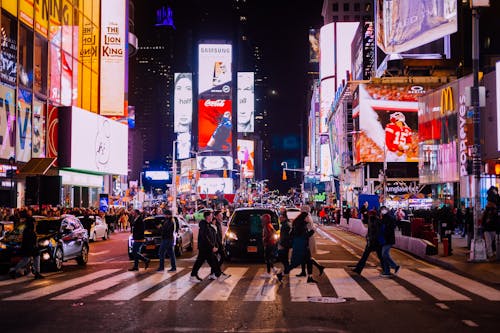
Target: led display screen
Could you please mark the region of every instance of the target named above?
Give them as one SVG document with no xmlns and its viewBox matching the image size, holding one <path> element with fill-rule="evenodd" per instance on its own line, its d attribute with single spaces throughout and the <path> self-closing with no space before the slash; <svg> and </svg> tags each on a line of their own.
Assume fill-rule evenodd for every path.
<svg viewBox="0 0 500 333">
<path fill-rule="evenodd" d="M 231 73 L 232 51 L 232 46 L 229 44 L 199 44 L 199 72 L 198 89 L 199 93 L 198 100 L 198 144 L 199 150 L 224 151 L 230 151 L 232 144 L 232 103 L 231 99 L 232 91 Z"/>
<path fill-rule="evenodd" d="M 327 133 L 328 130 L 327 125 L 327 118 L 332 106 L 335 96 L 335 77 L 330 77 L 330 78 L 322 80 L 320 84 L 320 120 L 319 133 Z"/>
<path fill-rule="evenodd" d="M 200 194 L 214 194 L 218 193 L 231 194 L 234 192 L 233 187 L 233 178 L 222 178 L 218 177 L 216 178 L 200 178 L 198 181 L 198 186 L 200 190 Z"/>
<path fill-rule="evenodd" d="M 433 41 L 457 31 L 457 0 L 377 0 L 377 45 L 386 53 L 398 53 L 410 50 Z"/>
<path fill-rule="evenodd" d="M 312 63 L 317 63 L 319 62 L 320 52 L 320 31 L 316 29 L 310 29 L 309 32 L 309 62 Z"/>
<path fill-rule="evenodd" d="M 231 156 L 197 156 L 197 169 L 202 171 L 213 170 L 233 170 L 233 162 Z"/>
<path fill-rule="evenodd" d="M 33 108 L 32 131 L 32 157 L 35 158 L 45 157 L 46 153 L 45 142 L 45 137 L 46 133 L 45 129 L 46 113 L 46 104 L 36 98 L 35 98 L 33 102 Z"/>
<path fill-rule="evenodd" d="M 238 161 L 240 165 L 241 171 L 243 175 L 243 178 L 253 178 L 255 173 L 254 160 L 255 151 L 254 146 L 254 140 L 242 140 L 238 139 L 237 142 L 237 151 Z"/>
<path fill-rule="evenodd" d="M 193 103 L 192 80 L 192 73 L 175 73 L 174 76 L 174 133 L 180 133 L 191 132 L 192 124 Z"/>
<path fill-rule="evenodd" d="M 7 159 L 14 155 L 15 135 L 15 112 L 16 108 L 15 97 L 15 90 L 0 84 L 0 158 Z"/>
<path fill-rule="evenodd" d="M 17 21 L 11 18 L 8 14 L 2 13 L 1 20 L 1 30 L 2 32 L 0 38 L 0 77 L 1 81 L 13 86 L 15 86 L 17 81 Z"/>
<path fill-rule="evenodd" d="M 101 2 L 101 38 L 100 61 L 100 114 L 108 116 L 123 116 L 125 112 L 125 53 L 126 41 L 125 36 L 126 6 L 127 2 L 124 0 L 107 0 Z"/>
<path fill-rule="evenodd" d="M 320 138 L 320 181 L 331 181 L 331 176 L 333 175 L 332 164 L 331 162 L 332 160 L 328 136 L 322 135 Z"/>
<path fill-rule="evenodd" d="M 320 67 L 320 80 L 335 75 L 335 23 L 331 23 L 322 27 L 320 31 Z"/>
<path fill-rule="evenodd" d="M 500 151 L 500 61 L 496 63 L 496 104 L 497 124 L 497 135 L 498 151 Z"/>
<path fill-rule="evenodd" d="M 27 162 L 31 159 L 32 121 L 31 123 L 32 109 L 32 102 L 33 96 L 30 91 L 20 88 L 18 91 L 18 98 L 16 120 L 16 161 Z"/>
<path fill-rule="evenodd" d="M 190 158 L 191 150 L 191 133 L 189 132 L 180 132 L 176 134 L 178 135 L 177 136 L 176 158 L 180 160 Z"/>
<path fill-rule="evenodd" d="M 158 170 L 151 170 L 149 171 L 145 171 L 145 175 L 144 175 L 146 179 L 154 181 L 165 181 L 170 180 L 170 175 L 168 171 Z"/>
<path fill-rule="evenodd" d="M 254 72 L 241 72 L 237 74 L 237 131 L 240 133 L 250 132 L 254 132 L 254 110 L 255 104 L 254 97 L 255 99 L 254 90 Z"/>
</svg>

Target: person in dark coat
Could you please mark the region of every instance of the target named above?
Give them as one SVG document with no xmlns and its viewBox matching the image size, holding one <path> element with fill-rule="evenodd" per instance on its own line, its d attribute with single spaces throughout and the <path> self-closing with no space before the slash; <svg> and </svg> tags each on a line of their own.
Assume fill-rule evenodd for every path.
<svg viewBox="0 0 500 333">
<path fill-rule="evenodd" d="M 225 254 L 223 242 L 222 226 L 223 218 L 223 212 L 220 210 L 216 210 L 213 215 L 213 222 L 216 228 L 216 241 L 218 250 L 215 254 L 215 260 L 220 269 L 225 258 Z M 212 269 L 210 274 L 209 279 L 214 280 L 216 279 L 216 275 L 214 270 Z M 226 274 L 223 271 L 222 274 Z"/>
<path fill-rule="evenodd" d="M 27 267 L 31 259 L 33 258 L 33 270 L 32 270 L 35 279 L 41 279 L 45 277 L 40 274 L 40 255 L 37 244 L 37 236 L 35 232 L 34 219 L 29 210 L 25 223 L 25 227 L 22 234 L 21 251 L 23 257 L 17 264 L 14 268 L 9 271 L 9 273 L 12 278 L 16 278 L 18 271 Z"/>
<path fill-rule="evenodd" d="M 396 275 L 400 269 L 400 266 L 396 264 L 390 255 L 390 251 L 392 247 L 395 243 L 395 219 L 388 213 L 388 209 L 385 207 L 381 207 L 381 223 L 383 238 L 383 242 L 378 241 L 382 244 L 382 265 L 383 271 L 381 275 L 383 277 L 391 277 L 390 267 L 394 269 L 394 274 Z"/>
<path fill-rule="evenodd" d="M 138 209 L 134 209 L 132 214 L 133 218 L 133 227 L 132 234 L 133 240 L 132 255 L 134 258 L 134 266 L 128 270 L 133 271 L 138 271 L 138 265 L 139 259 L 145 263 L 145 269 L 149 268 L 150 259 L 144 257 L 141 253 L 142 248 L 144 245 L 145 239 L 144 234 L 145 228 L 145 224 L 141 213 Z"/>
<path fill-rule="evenodd" d="M 176 272 L 176 259 L 174 251 L 175 241 L 176 224 L 170 210 L 166 210 L 164 214 L 165 214 L 165 218 L 164 222 L 161 226 L 161 236 L 162 240 L 159 249 L 159 266 L 157 271 L 164 271 L 165 256 L 168 255 L 170 259 L 171 267 L 168 272 Z"/>
<path fill-rule="evenodd" d="M 361 275 L 361 273 L 371 252 L 376 252 L 377 255 L 382 266 L 382 257 L 381 250 L 382 248 L 378 240 L 378 236 L 380 227 L 380 221 L 377 216 L 377 211 L 374 209 L 368 212 L 368 222 L 367 224 L 368 228 L 366 236 L 366 245 L 362 256 L 356 265 L 353 271 Z"/>
<path fill-rule="evenodd" d="M 291 227 L 290 222 L 286 214 L 286 210 L 285 212 L 280 213 L 279 217 L 280 221 L 280 238 L 278 244 L 278 262 L 281 262 L 283 265 L 283 271 L 289 271 L 289 251 L 291 247 L 292 243 L 291 236 Z"/>
</svg>

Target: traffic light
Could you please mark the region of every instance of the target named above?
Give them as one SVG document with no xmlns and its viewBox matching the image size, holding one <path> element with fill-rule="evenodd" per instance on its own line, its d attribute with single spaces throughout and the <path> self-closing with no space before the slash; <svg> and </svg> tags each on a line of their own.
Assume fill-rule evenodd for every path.
<svg viewBox="0 0 500 333">
<path fill-rule="evenodd" d="M 283 181 L 286 181 L 287 179 L 286 171 L 283 169 L 282 178 Z"/>
</svg>

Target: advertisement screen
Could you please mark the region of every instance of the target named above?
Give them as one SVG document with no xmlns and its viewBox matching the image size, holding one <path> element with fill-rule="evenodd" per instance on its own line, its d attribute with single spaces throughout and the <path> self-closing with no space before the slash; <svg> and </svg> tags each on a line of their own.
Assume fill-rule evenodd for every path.
<svg viewBox="0 0 500 333">
<path fill-rule="evenodd" d="M 177 133 L 177 143 L 176 158 L 179 160 L 190 158 L 191 148 L 191 133 L 189 132 L 179 132 L 181 133 Z"/>
<path fill-rule="evenodd" d="M 81 109 L 74 107 L 72 109 L 71 132 L 71 168 L 90 171 L 111 173 L 119 175 L 127 175 L 128 151 L 128 127 L 123 124 Z"/>
<path fill-rule="evenodd" d="M 330 181 L 333 174 L 332 165 L 331 160 L 332 162 L 332 157 L 330 149 L 329 139 L 328 136 L 321 136 L 320 139 L 320 181 Z"/>
<path fill-rule="evenodd" d="M 3 13 L 2 12 L 1 21 L 1 29 L 2 33 L 0 37 L 1 42 L 0 47 L 0 75 L 1 81 L 13 86 L 15 86 L 17 81 L 17 21 L 13 19 L 9 16 Z"/>
<path fill-rule="evenodd" d="M 174 76 L 174 133 L 183 133 L 187 132 L 191 133 L 192 124 L 193 104 L 192 77 L 192 73 L 175 73 Z"/>
<path fill-rule="evenodd" d="M 415 48 L 456 32 L 457 30 L 457 0 L 377 0 L 377 42 L 379 47 L 387 54 L 404 52 Z"/>
<path fill-rule="evenodd" d="M 253 178 L 255 173 L 254 160 L 255 151 L 254 146 L 254 140 L 237 140 L 237 151 L 238 161 L 240 165 L 242 174 L 244 178 Z"/>
<path fill-rule="evenodd" d="M 47 157 L 58 158 L 58 125 L 59 121 L 58 116 L 58 108 L 54 106 L 49 104 L 47 110 Z M 56 162 L 57 165 L 57 159 Z"/>
<path fill-rule="evenodd" d="M 230 151 L 232 143 L 232 103 L 231 99 L 232 91 L 231 71 L 232 61 L 232 45 L 228 44 L 199 44 L 199 84 L 198 89 L 199 93 L 198 100 L 198 144 L 199 150 L 222 151 Z"/>
<path fill-rule="evenodd" d="M 125 51 L 126 44 L 125 36 L 126 0 L 107 0 L 101 2 L 101 27 L 100 74 L 100 114 L 108 116 L 123 116 L 125 112 Z"/>
<path fill-rule="evenodd" d="M 353 117 L 359 117 L 359 133 L 354 134 L 355 147 L 354 152 L 355 163 L 368 162 L 418 162 L 418 106 L 417 97 L 427 92 L 428 88 L 418 85 L 394 85 L 372 84 L 360 84 L 359 89 L 359 105 L 353 113 Z"/>
<path fill-rule="evenodd" d="M 320 67 L 320 79 L 322 80 L 325 78 L 335 75 L 335 23 L 331 23 L 322 27 L 320 31 Z"/>
<path fill-rule="evenodd" d="M 200 178 L 198 181 L 198 186 L 200 189 L 200 194 L 215 194 L 220 193 L 227 194 L 231 194 L 234 192 L 233 187 L 233 178 L 217 178 Z"/>
<path fill-rule="evenodd" d="M 30 91 L 22 89 L 18 89 L 18 99 L 16 121 L 16 161 L 27 162 L 31 159 L 32 129 L 31 121 L 32 111 L 32 102 L 33 96 Z"/>
<path fill-rule="evenodd" d="M 45 157 L 46 153 L 45 142 L 45 137 L 46 133 L 45 129 L 46 113 L 46 104 L 36 98 L 35 98 L 33 102 L 33 115 L 32 126 L 33 130 L 32 135 L 32 157 L 35 158 Z"/>
<path fill-rule="evenodd" d="M 359 22 L 336 22 L 336 47 L 338 51 L 335 58 L 337 78 L 337 86 L 334 88 L 336 89 L 342 84 L 342 80 L 348 81 L 347 72 L 351 72 L 351 45 L 354 38 L 357 30 L 359 26 Z"/>
<path fill-rule="evenodd" d="M 312 63 L 319 63 L 320 51 L 320 31 L 316 29 L 310 29 L 309 32 L 309 62 Z"/>
<path fill-rule="evenodd" d="M 15 99 L 15 90 L 0 84 L 0 158 L 7 159 L 14 155 L 15 133 L 15 110 L 16 106 Z"/>
<path fill-rule="evenodd" d="M 197 169 L 202 171 L 213 170 L 233 170 L 233 162 L 231 156 L 197 156 Z"/>
<path fill-rule="evenodd" d="M 241 72 L 237 74 L 237 131 L 240 133 L 250 132 L 254 132 L 254 109 L 255 105 L 254 96 L 254 72 Z"/>
<path fill-rule="evenodd" d="M 328 130 L 327 125 L 327 118 L 332 106 L 335 96 L 335 79 L 336 78 L 332 77 L 327 79 L 322 80 L 320 84 L 320 120 L 319 133 L 327 133 Z"/>
<path fill-rule="evenodd" d="M 497 124 L 497 135 L 498 151 L 500 151 L 500 61 L 496 63 L 496 104 Z"/>
<path fill-rule="evenodd" d="M 157 170 L 155 171 L 145 171 L 145 175 L 144 177 L 149 180 L 156 181 L 165 181 L 170 180 L 170 175 L 168 171 L 161 170 Z"/>
</svg>

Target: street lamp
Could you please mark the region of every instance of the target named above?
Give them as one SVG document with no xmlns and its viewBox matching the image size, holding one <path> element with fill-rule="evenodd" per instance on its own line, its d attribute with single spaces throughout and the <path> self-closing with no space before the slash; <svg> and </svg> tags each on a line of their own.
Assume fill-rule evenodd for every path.
<svg viewBox="0 0 500 333">
<path fill-rule="evenodd" d="M 176 147 L 177 141 L 175 140 L 171 143 L 173 144 L 172 157 L 172 202 L 171 206 L 172 214 L 177 215 L 177 192 L 176 185 L 177 187 L 176 180 L 177 171 L 176 152 Z"/>
</svg>

